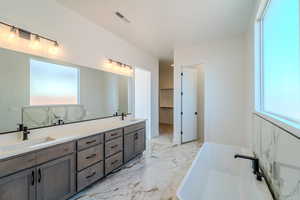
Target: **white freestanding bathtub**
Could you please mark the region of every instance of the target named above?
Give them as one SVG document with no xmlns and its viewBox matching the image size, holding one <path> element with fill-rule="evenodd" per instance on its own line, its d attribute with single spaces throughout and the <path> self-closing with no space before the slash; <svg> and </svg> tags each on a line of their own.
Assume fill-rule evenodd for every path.
<svg viewBox="0 0 300 200">
<path fill-rule="evenodd" d="M 258 182 L 255 176 L 252 172 L 251 161 L 242 159 L 234 159 L 235 153 L 250 155 L 248 151 L 239 147 L 224 145 L 209 143 L 205 143 L 198 153 L 192 165 L 177 191 L 177 195 L 180 200 L 273 200 L 272 195 L 268 189 L 267 185 L 264 181 Z"/>
</svg>

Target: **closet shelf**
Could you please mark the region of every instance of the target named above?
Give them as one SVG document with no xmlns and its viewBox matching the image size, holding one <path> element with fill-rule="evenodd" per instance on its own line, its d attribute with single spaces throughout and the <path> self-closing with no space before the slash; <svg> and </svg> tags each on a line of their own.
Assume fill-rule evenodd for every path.
<svg viewBox="0 0 300 200">
<path fill-rule="evenodd" d="M 160 108 L 173 109 L 175 107 L 167 106 L 160 106 Z"/>
</svg>

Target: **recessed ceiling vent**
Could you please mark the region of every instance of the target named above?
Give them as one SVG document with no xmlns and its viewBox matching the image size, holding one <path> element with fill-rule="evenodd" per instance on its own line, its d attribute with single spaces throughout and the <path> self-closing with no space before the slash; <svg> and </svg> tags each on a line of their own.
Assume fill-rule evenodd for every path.
<svg viewBox="0 0 300 200">
<path fill-rule="evenodd" d="M 119 12 L 115 12 L 115 15 L 122 20 L 127 23 L 130 23 L 129 19 L 127 19 L 124 15 Z"/>
</svg>

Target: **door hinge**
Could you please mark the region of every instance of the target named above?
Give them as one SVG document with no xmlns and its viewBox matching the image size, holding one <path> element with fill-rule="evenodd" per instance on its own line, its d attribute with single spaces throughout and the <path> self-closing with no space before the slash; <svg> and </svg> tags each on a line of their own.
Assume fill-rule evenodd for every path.
<svg viewBox="0 0 300 200">
<path fill-rule="evenodd" d="M 183 115 L 183 112 L 181 112 L 181 115 Z"/>
<path fill-rule="evenodd" d="M 183 76 L 183 72 L 182 71 L 181 76 Z"/>
<path fill-rule="evenodd" d="M 181 92 L 182 97 L 183 96 L 183 92 Z"/>
<path fill-rule="evenodd" d="M 181 131 L 181 135 L 183 135 L 183 131 Z"/>
</svg>

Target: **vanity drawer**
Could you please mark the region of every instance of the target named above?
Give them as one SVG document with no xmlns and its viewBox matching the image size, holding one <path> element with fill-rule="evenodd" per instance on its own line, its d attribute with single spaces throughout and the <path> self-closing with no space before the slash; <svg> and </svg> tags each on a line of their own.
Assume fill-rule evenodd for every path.
<svg viewBox="0 0 300 200">
<path fill-rule="evenodd" d="M 122 136 L 123 131 L 122 129 L 118 129 L 116 130 L 110 131 L 105 133 L 105 141 L 108 141 L 118 137 Z"/>
<path fill-rule="evenodd" d="M 94 165 L 82 171 L 77 174 L 77 191 L 79 191 L 83 189 L 104 176 L 104 164 L 102 160 L 101 162 Z"/>
<path fill-rule="evenodd" d="M 77 147 L 78 151 L 88 148 L 97 144 L 103 144 L 103 134 L 99 135 L 98 135 L 82 139 L 77 142 Z"/>
<path fill-rule="evenodd" d="M 140 123 L 126 127 L 124 129 L 124 134 L 128 134 L 136 131 L 141 129 L 145 129 L 146 122 L 145 124 L 145 122 L 141 122 L 143 123 Z"/>
<path fill-rule="evenodd" d="M 100 161 L 103 160 L 103 144 L 100 144 L 96 146 L 83 151 L 77 153 L 77 170 L 79 171 Z"/>
<path fill-rule="evenodd" d="M 123 164 L 123 156 L 122 152 L 119 153 L 105 160 L 105 173 L 108 174 L 119 167 Z"/>
<path fill-rule="evenodd" d="M 14 158 L 2 161 L 0 161 L 0 177 L 8 175 L 21 170 L 32 167 L 36 165 L 37 161 L 36 153 L 29 153 L 31 154 L 26 154 L 19 157 Z"/>
<path fill-rule="evenodd" d="M 119 138 L 112 140 L 108 142 L 106 142 L 105 147 L 105 156 L 106 158 L 110 156 L 123 150 L 123 139 L 124 138 L 120 137 Z"/>
<path fill-rule="evenodd" d="M 72 153 L 75 152 L 75 142 L 71 142 L 69 143 L 63 144 L 48 148 L 37 152 L 37 164 L 41 164 L 46 162 Z"/>
</svg>

